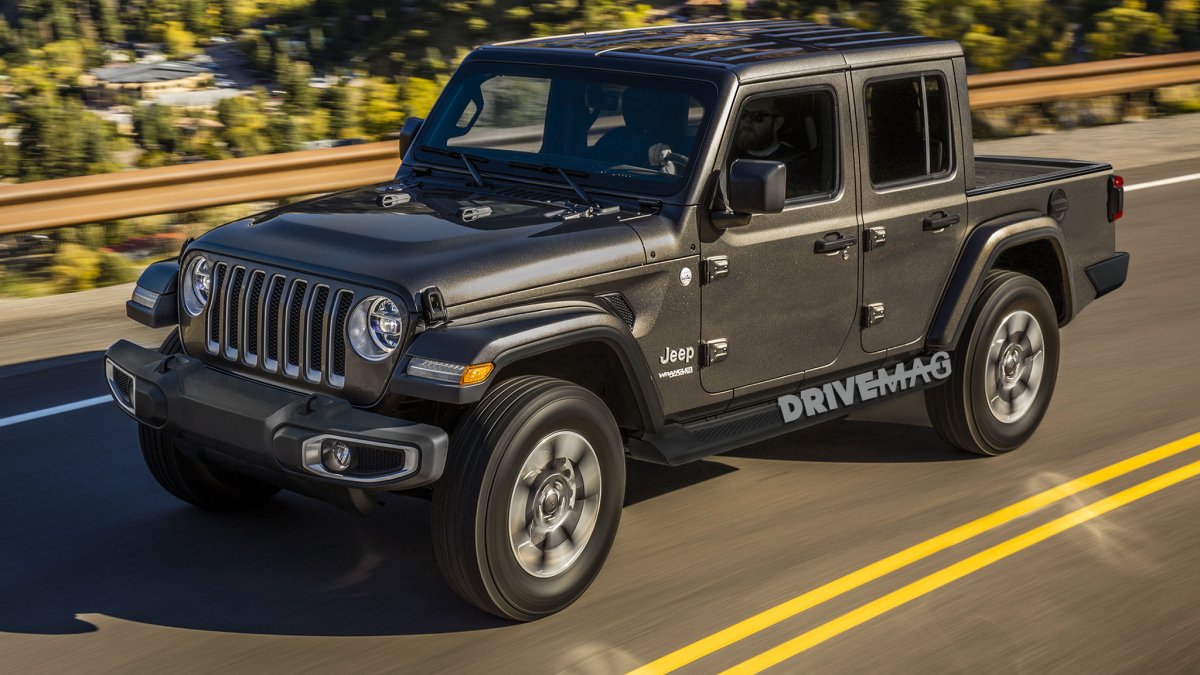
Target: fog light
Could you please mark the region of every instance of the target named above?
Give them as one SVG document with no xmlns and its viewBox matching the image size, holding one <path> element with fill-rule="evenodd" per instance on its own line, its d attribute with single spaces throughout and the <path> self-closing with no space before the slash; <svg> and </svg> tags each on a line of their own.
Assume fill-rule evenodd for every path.
<svg viewBox="0 0 1200 675">
<path fill-rule="evenodd" d="M 323 464 L 325 468 L 334 473 L 342 473 L 346 471 L 350 468 L 353 461 L 353 453 L 351 449 L 346 443 L 336 440 L 330 439 L 323 442 L 321 455 Z"/>
</svg>

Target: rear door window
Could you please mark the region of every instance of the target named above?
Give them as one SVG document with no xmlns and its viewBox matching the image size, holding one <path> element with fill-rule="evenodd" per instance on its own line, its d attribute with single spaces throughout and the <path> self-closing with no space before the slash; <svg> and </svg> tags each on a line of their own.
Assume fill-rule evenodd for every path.
<svg viewBox="0 0 1200 675">
<path fill-rule="evenodd" d="M 944 79 L 939 75 L 927 75 L 890 79 L 868 83 L 864 94 L 868 132 L 870 176 L 873 185 L 877 187 L 925 180 L 946 175 L 952 170 L 952 145 L 947 94 Z"/>
</svg>

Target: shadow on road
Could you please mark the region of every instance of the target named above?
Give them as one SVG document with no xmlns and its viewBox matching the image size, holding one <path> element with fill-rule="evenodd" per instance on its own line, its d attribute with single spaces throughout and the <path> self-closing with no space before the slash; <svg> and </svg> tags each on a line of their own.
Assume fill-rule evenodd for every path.
<svg viewBox="0 0 1200 675">
<path fill-rule="evenodd" d="M 283 493 L 264 509 L 240 514 L 209 514 L 176 501 L 154 483 L 143 465 L 131 422 L 109 405 L 76 412 L 69 418 L 49 418 L 9 428 L 6 449 L 36 449 L 32 452 L 0 453 L 0 471 L 5 477 L 0 503 L 0 631 L 45 634 L 70 634 L 97 630 L 77 615 L 97 614 L 158 626 L 252 634 L 322 636 L 381 636 L 473 631 L 508 625 L 460 601 L 441 579 L 431 550 L 429 501 L 409 496 L 388 496 L 386 508 L 366 519 L 302 497 Z M 803 462 L 939 462 L 967 458 L 942 443 L 927 425 L 844 420 L 793 433 L 734 453 L 734 457 Z M 738 469 L 718 458 L 673 468 L 630 461 L 626 504 L 634 504 L 713 480 Z"/>
<path fill-rule="evenodd" d="M 253 513 L 218 515 L 160 500 L 157 495 L 140 493 L 145 514 L 124 513 L 116 520 L 111 509 L 101 509 L 96 518 L 44 518 L 45 533 L 27 533 L 17 560 L 17 576 L 36 575 L 38 581 L 9 587 L 0 603 L 0 631 L 56 634 L 94 631 L 75 615 L 97 613 L 131 621 L 180 628 L 257 634 L 350 636 L 424 634 L 498 627 L 506 623 L 475 610 L 454 596 L 438 574 L 428 532 L 428 503 L 415 498 L 394 498 L 383 512 L 367 519 L 288 495 Z M 29 534 L 43 541 L 28 541 Z"/>
<path fill-rule="evenodd" d="M 718 461 L 704 460 L 673 467 L 632 460 L 627 460 L 625 506 L 630 506 L 642 502 L 734 472 L 736 468 L 720 462 L 717 456 Z"/>
<path fill-rule="evenodd" d="M 855 421 L 842 419 L 801 430 L 726 454 L 736 457 L 803 462 L 901 463 L 959 461 L 972 459 L 977 457 L 945 444 L 929 426 L 889 422 Z"/>
</svg>

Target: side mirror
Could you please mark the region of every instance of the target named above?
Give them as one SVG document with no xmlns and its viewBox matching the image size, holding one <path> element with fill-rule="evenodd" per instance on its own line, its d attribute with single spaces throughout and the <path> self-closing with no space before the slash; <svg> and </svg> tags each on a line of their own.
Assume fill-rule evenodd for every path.
<svg viewBox="0 0 1200 675">
<path fill-rule="evenodd" d="M 779 161 L 739 159 L 733 162 L 729 174 L 729 206 L 734 212 L 746 214 L 759 214 L 778 213 L 783 210 L 786 194 L 786 165 Z"/>
<path fill-rule="evenodd" d="M 405 120 L 399 135 L 399 153 L 402 159 L 406 155 L 415 137 L 420 130 L 424 122 L 423 118 L 414 117 L 410 117 Z"/>
</svg>

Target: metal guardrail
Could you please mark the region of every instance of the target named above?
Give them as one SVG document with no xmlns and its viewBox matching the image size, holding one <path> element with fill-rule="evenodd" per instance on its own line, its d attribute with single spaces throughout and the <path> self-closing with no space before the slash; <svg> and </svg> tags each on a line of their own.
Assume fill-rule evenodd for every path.
<svg viewBox="0 0 1200 675">
<path fill-rule="evenodd" d="M 380 142 L 345 147 L 297 152 L 0 186 L 0 235 L 141 216 L 197 210 L 203 208 L 337 190 L 387 180 L 395 171 L 399 162 L 396 142 Z M 1200 51 L 969 76 L 971 106 L 975 110 L 1135 92 L 1200 81 Z"/>
<path fill-rule="evenodd" d="M 189 211 L 203 208 L 343 189 L 386 180 L 396 172 L 400 159 L 396 141 L 391 141 L 148 169 L 42 181 L 0 187 L 0 234 L 5 234 L 141 216 Z"/>
<path fill-rule="evenodd" d="M 968 77 L 971 107 L 976 110 L 1146 91 L 1162 87 L 1200 82 L 1200 52 L 1180 53 L 976 75 Z"/>
</svg>

